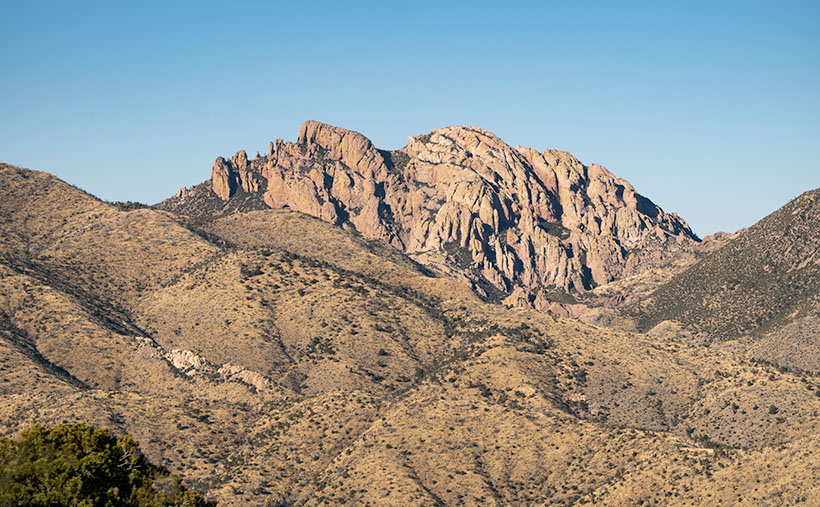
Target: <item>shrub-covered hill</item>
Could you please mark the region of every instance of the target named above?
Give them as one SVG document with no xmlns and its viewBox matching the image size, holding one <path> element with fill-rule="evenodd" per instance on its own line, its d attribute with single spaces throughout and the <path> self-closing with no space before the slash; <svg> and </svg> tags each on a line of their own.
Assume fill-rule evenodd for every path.
<svg viewBox="0 0 820 507">
<path fill-rule="evenodd" d="M 83 421 L 133 438 L 150 461 L 184 477 L 186 485 L 225 505 L 263 505 L 285 501 L 301 505 L 512 505 L 594 503 L 605 505 L 643 504 L 788 504 L 819 495 L 820 462 L 810 458 L 820 450 L 820 377 L 750 363 L 730 350 L 600 328 L 533 310 L 486 303 L 476 298 L 465 281 L 423 268 L 396 250 L 301 213 L 269 209 L 198 221 L 140 206 L 111 206 L 45 173 L 0 166 L 0 301 L 0 436 L 15 437 L 35 423 L 50 425 Z"/>
<path fill-rule="evenodd" d="M 657 289 L 640 307 L 643 317 L 643 328 L 649 328 L 664 320 L 677 320 L 711 337 L 727 339 L 754 333 L 758 334 L 777 329 L 798 318 L 816 312 L 820 287 L 820 190 L 814 190 L 800 196 L 740 234 L 736 238 Z"/>
<path fill-rule="evenodd" d="M 46 427 L 36 425 L 23 432 L 19 440 L 0 438 L 0 506 L 46 506 L 61 505 L 82 507 L 115 506 L 155 507 L 168 506 L 203 507 L 216 505 L 186 488 L 179 477 L 171 474 L 163 467 L 151 464 L 143 455 L 130 435 L 115 437 L 106 430 L 81 424 Z"/>
</svg>

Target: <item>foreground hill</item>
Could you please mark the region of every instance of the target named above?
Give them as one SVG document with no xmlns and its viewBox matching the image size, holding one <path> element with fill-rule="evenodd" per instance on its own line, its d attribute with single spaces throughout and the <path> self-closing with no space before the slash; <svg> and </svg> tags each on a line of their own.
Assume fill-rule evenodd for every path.
<svg viewBox="0 0 820 507">
<path fill-rule="evenodd" d="M 410 138 L 406 147 L 395 151 L 379 150 L 360 133 L 312 121 L 303 124 L 295 144 L 277 140 L 269 154 L 249 160 L 244 150 L 229 159 L 217 158 L 210 180 L 158 204 L 157 208 L 193 216 L 218 216 L 237 211 L 289 208 L 393 246 L 421 263 L 466 278 L 483 298 L 544 309 L 549 299 L 567 290 L 584 291 L 662 262 L 673 253 L 691 248 L 697 239 L 683 219 L 667 213 L 635 191 L 629 183 L 596 164 L 586 166 L 566 152 L 511 147 L 490 132 L 474 127 L 448 127 Z"/>
<path fill-rule="evenodd" d="M 811 458 L 820 448 L 820 379 L 806 372 L 792 373 L 748 361 L 728 348 L 604 329 L 532 310 L 485 303 L 459 280 L 422 267 L 396 250 L 307 215 L 285 210 L 263 210 L 211 218 L 186 219 L 156 210 L 108 205 L 45 173 L 0 165 L 1 252 L 0 301 L 0 435 L 11 436 L 32 425 L 84 422 L 131 434 L 150 460 L 186 477 L 190 487 L 226 505 L 262 505 L 276 501 L 300 504 L 424 505 L 629 504 L 795 504 L 818 495 L 820 464 Z"/>
</svg>

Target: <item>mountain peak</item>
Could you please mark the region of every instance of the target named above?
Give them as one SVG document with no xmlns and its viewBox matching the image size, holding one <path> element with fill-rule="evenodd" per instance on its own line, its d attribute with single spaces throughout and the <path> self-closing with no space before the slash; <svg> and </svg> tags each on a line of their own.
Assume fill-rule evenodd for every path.
<svg viewBox="0 0 820 507">
<path fill-rule="evenodd" d="M 347 139 L 367 145 L 372 146 L 370 140 L 360 133 L 314 120 L 307 120 L 300 127 L 297 144 L 316 144 L 326 148 L 331 149 L 339 144 L 342 139 Z"/>
<path fill-rule="evenodd" d="M 500 299 L 516 293 L 510 303 L 533 307 L 554 289 L 583 291 L 650 267 L 670 249 L 683 248 L 698 240 L 686 223 L 675 214 L 669 214 L 635 191 L 629 183 L 596 164 L 586 166 L 566 151 L 513 148 L 490 131 L 470 126 L 448 126 L 409 138 L 407 146 L 395 151 L 378 150 L 368 138 L 357 132 L 311 120 L 301 126 L 296 144 L 278 140 L 271 154 L 249 161 L 242 151 L 229 160 L 218 158 L 212 171 L 211 194 L 197 194 L 213 204 L 197 206 L 190 196 L 183 204 L 178 198 L 171 198 L 160 206 L 193 214 L 220 214 L 244 208 L 231 204 L 239 198 L 244 206 L 290 208 L 394 246 L 421 263 L 472 282 L 476 291 L 488 298 Z"/>
</svg>

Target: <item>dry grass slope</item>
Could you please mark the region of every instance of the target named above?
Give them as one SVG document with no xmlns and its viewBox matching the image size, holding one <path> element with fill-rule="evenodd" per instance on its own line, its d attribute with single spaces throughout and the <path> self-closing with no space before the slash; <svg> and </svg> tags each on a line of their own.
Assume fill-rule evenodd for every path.
<svg viewBox="0 0 820 507">
<path fill-rule="evenodd" d="M 804 310 L 804 306 L 816 295 L 820 276 L 820 261 L 816 256 L 820 242 L 820 189 L 804 194 L 742 233 L 733 240 L 655 291 L 644 309 L 649 313 L 645 324 L 650 326 L 663 320 L 680 320 L 716 337 L 730 338 L 783 325 L 787 319 Z"/>
<path fill-rule="evenodd" d="M 820 449 L 820 378 L 807 372 L 785 371 L 751 360 L 726 345 L 697 346 L 684 337 L 658 337 L 606 329 L 533 311 L 483 303 L 461 282 L 427 270 L 390 249 L 296 212 L 266 210 L 195 221 L 156 210 L 110 206 L 44 173 L 2 166 L 0 172 L 12 184 L 0 191 L 0 254 L 0 435 L 13 435 L 32 424 L 82 421 L 132 434 L 151 460 L 185 476 L 195 488 L 226 505 L 263 505 L 280 499 L 302 505 L 406 505 L 731 504 L 764 505 L 796 504 L 818 496 L 820 465 L 813 457 Z"/>
<path fill-rule="evenodd" d="M 738 340 L 749 352 L 750 356 L 789 368 L 820 371 L 820 345 L 815 339 L 820 313 L 820 260 L 816 257 L 820 245 L 820 189 L 802 195 L 706 256 L 702 260 L 661 286 L 632 308 L 645 330 L 664 320 L 677 321 L 711 339 Z"/>
</svg>

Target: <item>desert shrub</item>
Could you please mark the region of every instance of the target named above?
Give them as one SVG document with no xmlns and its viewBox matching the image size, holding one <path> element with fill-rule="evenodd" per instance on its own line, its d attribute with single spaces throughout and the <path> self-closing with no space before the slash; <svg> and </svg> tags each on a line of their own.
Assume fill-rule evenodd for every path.
<svg viewBox="0 0 820 507">
<path fill-rule="evenodd" d="M 248 278 L 260 275 L 263 273 L 259 265 L 249 266 L 243 264 L 240 268 L 240 273 L 243 278 Z"/>
<path fill-rule="evenodd" d="M 115 437 L 106 430 L 82 424 L 60 425 L 50 428 L 36 425 L 23 432 L 20 440 L 0 438 L 0 506 L 22 505 L 39 506 L 62 505 L 84 507 L 109 506 L 187 506 L 194 507 L 215 505 L 198 494 L 186 489 L 178 476 L 170 474 L 166 468 L 151 464 L 142 454 L 130 435 Z"/>
</svg>

